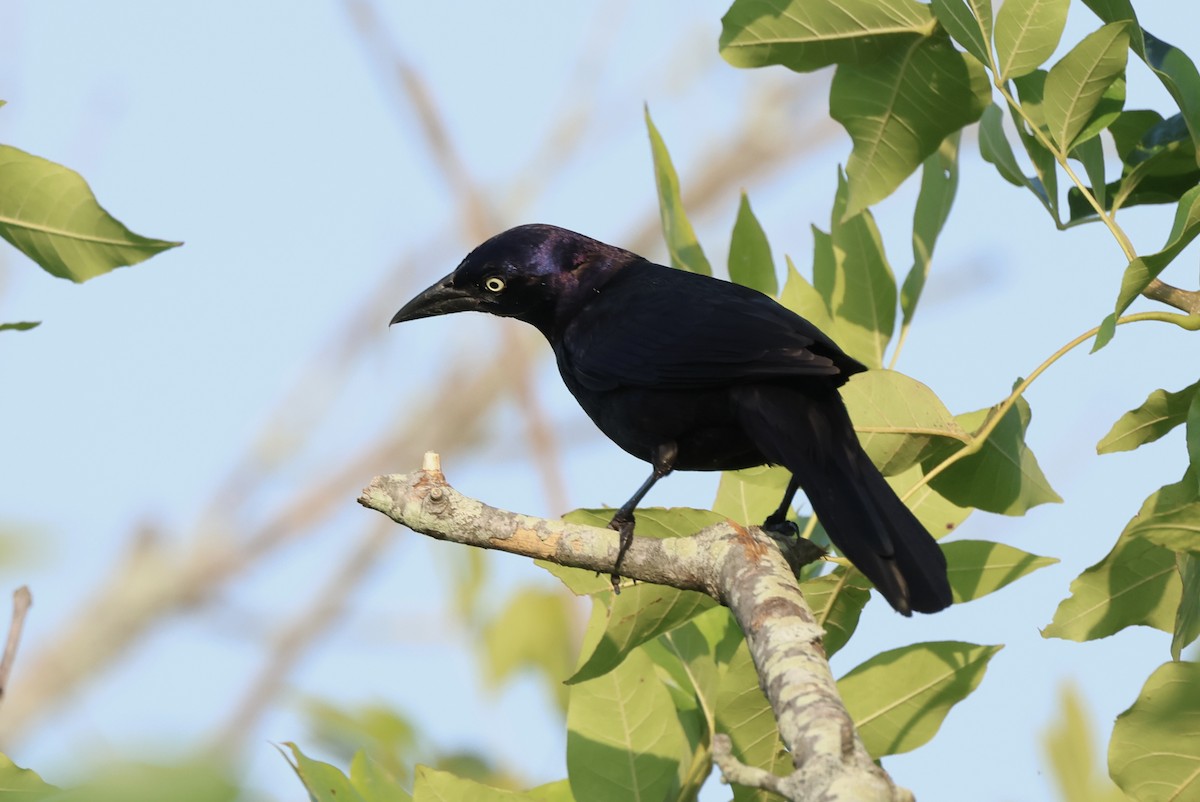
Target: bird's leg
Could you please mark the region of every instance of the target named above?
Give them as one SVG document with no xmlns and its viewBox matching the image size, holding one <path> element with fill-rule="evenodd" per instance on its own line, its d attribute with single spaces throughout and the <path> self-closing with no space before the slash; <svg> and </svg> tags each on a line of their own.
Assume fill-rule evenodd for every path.
<svg viewBox="0 0 1200 802">
<path fill-rule="evenodd" d="M 672 441 L 656 448 L 652 460 L 653 469 L 651 474 L 628 501 L 619 508 L 609 524 L 609 528 L 620 533 L 618 552 L 611 577 L 614 592 L 619 593 L 620 579 L 618 573 L 625 555 L 632 544 L 633 532 L 635 523 L 634 509 L 659 479 L 667 475 L 672 471 L 678 452 L 677 445 Z"/>
<path fill-rule="evenodd" d="M 768 516 L 762 525 L 763 529 L 774 533 L 798 537 L 799 531 L 795 523 L 788 520 L 795 494 L 799 488 L 799 481 L 795 474 L 792 474 L 779 508 Z"/>
</svg>

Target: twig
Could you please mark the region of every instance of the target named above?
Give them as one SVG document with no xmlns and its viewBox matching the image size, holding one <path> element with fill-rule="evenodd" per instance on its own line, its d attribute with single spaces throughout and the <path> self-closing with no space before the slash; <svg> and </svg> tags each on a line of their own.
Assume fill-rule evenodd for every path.
<svg viewBox="0 0 1200 802">
<path fill-rule="evenodd" d="M 794 801 L 903 802 L 912 798 L 908 791 L 897 788 L 866 751 L 839 696 L 821 644 L 823 633 L 804 599 L 790 567 L 774 541 L 758 527 L 744 528 L 724 521 L 687 537 L 663 539 L 635 538 L 622 563 L 622 574 L 628 578 L 706 593 L 728 607 L 743 629 L 751 654 L 796 770 L 788 778 L 739 769 L 728 750 L 720 757 L 728 779 L 777 792 Z M 447 484 L 437 453 L 427 453 L 421 470 L 410 474 L 375 477 L 358 501 L 417 532 L 439 539 L 482 548 L 496 549 L 602 573 L 612 572 L 618 551 L 619 534 L 607 529 L 531 517 L 501 510 L 460 494 Z"/>
<path fill-rule="evenodd" d="M 28 587 L 23 585 L 16 590 L 13 595 L 13 610 L 11 623 L 2 659 L 0 659 L 0 698 L 3 698 L 8 686 L 8 682 L 16 657 L 23 629 L 25 619 L 32 604 L 32 596 Z"/>
</svg>

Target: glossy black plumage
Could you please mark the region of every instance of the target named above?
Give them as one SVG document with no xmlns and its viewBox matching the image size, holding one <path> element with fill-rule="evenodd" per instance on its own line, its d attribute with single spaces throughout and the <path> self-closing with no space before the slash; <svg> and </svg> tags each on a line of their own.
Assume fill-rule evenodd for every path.
<svg viewBox="0 0 1200 802">
<path fill-rule="evenodd" d="M 730 470 L 769 463 L 785 465 L 793 474 L 793 485 L 766 525 L 782 526 L 798 482 L 833 541 L 901 613 L 936 612 L 952 603 L 944 557 L 938 545 L 897 497 L 863 452 L 837 389 L 854 374 L 866 370 L 814 326 L 762 293 L 741 286 L 654 264 L 626 251 L 553 226 L 527 225 L 506 231 L 473 250 L 454 272 L 419 295 L 397 313 L 392 323 L 456 311 L 477 310 L 521 319 L 537 327 L 551 344 L 564 382 L 596 425 L 621 448 L 654 466 L 653 474 L 613 518 L 626 543 L 632 530 L 633 509 L 656 480 L 674 470 Z"/>
</svg>

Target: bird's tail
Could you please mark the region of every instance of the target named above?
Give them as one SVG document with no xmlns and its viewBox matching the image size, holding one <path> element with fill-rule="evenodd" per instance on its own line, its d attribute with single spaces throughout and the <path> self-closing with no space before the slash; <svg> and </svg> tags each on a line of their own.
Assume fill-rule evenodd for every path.
<svg viewBox="0 0 1200 802">
<path fill-rule="evenodd" d="M 862 449 L 840 396 L 835 388 L 807 388 L 802 392 L 788 387 L 760 385 L 740 390 L 736 399 L 739 413 L 744 427 L 768 460 L 792 470 L 833 543 L 876 587 L 896 610 L 907 616 L 913 611 L 933 614 L 952 603 L 945 558 L 936 541 L 897 496 Z"/>
</svg>

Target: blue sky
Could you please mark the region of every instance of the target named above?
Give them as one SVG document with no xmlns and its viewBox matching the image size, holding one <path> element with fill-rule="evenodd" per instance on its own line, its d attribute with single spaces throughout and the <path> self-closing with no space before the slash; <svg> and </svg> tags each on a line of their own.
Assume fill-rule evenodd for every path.
<svg viewBox="0 0 1200 802">
<path fill-rule="evenodd" d="M 150 526 L 189 560 L 192 548 L 268 519 L 315 475 L 333 470 L 421 403 L 421 390 L 457 362 L 492 353 L 517 323 L 482 317 L 421 322 L 388 332 L 385 321 L 410 293 L 449 271 L 474 243 L 464 233 L 459 196 L 446 187 L 388 63 L 365 48 L 347 3 L 8 2 L 0 12 L 0 69 L 5 75 L 0 140 L 80 170 L 108 209 L 139 234 L 186 241 L 185 247 L 78 287 L 47 276 L 9 248 L 0 262 L 0 320 L 44 320 L 35 332 L 0 335 L 6 390 L 0 401 L 0 527 L 19 533 L 28 549 L 0 565 L 5 587 L 28 581 L 36 596 L 22 658 L 30 660 L 88 605 L 128 551 L 131 531 Z M 722 264 L 741 187 L 748 190 L 781 264 L 785 253 L 807 265 L 811 224 L 827 226 L 837 167 L 849 154 L 848 140 L 821 120 L 828 77 L 729 68 L 715 52 L 722 2 L 666 8 L 651 4 L 396 4 L 371 27 L 422 77 L 467 172 L 487 196 L 495 229 L 530 220 L 555 223 L 622 245 L 655 218 L 654 186 L 642 115 L 647 103 L 688 187 L 751 108 L 759 113 L 763 140 L 781 147 L 819 146 L 727 189 L 695 223 L 712 261 Z M 1116 418 L 1156 388 L 1178 389 L 1196 379 L 1197 338 L 1152 324 L 1125 328 L 1101 354 L 1072 353 L 1033 386 L 1030 442 L 1064 502 L 1015 519 L 976 513 L 960 535 L 996 540 L 1063 560 L 1003 592 L 933 617 L 902 620 L 875 602 L 855 639 L 833 662 L 838 675 L 880 650 L 924 639 L 1004 643 L 979 691 L 953 712 L 933 744 L 884 764 L 923 800 L 1014 800 L 1050 798 L 1040 740 L 1066 681 L 1082 689 L 1101 738 L 1168 651 L 1169 635 L 1137 629 L 1098 643 L 1074 644 L 1039 637 L 1073 576 L 1101 557 L 1150 491 L 1179 478 L 1186 458 L 1179 433 L 1134 453 L 1097 458 L 1093 446 Z M 300 612 L 369 524 L 353 498 L 372 473 L 413 470 L 429 442 L 348 482 L 344 501 L 307 536 L 238 575 L 205 605 L 171 617 L 8 750 L 16 760 L 64 783 L 93 761 L 186 749 L 212 736 L 260 668 L 265 638 Z M 898 367 L 932 387 L 956 413 L 990 405 L 1060 345 L 1097 323 L 1111 307 L 1123 265 L 1115 242 L 1096 226 L 1057 232 L 1035 201 L 1002 181 L 965 140 L 959 198 L 936 255 L 928 290 Z M 500 756 L 535 782 L 563 776 L 562 730 L 532 680 L 488 695 L 454 627 L 444 586 L 455 550 L 401 531 L 351 599 L 347 616 L 296 668 L 286 696 L 244 740 L 253 785 L 293 799 L 299 787 L 269 743 L 305 737 L 293 699 L 311 693 L 347 703 L 383 700 L 414 716 L 441 746 L 469 745 Z M 533 390 L 561 444 L 568 505 L 618 504 L 643 479 L 644 466 L 601 439 L 544 361 Z M 445 470 L 461 491 L 530 514 L 555 514 L 521 434 L 521 418 L 508 401 L 476 424 L 483 448 L 448 451 Z M 321 409 L 320 426 L 256 448 L 261 464 L 278 467 L 230 521 L 210 501 L 266 424 L 306 420 Z M 907 270 L 913 187 L 908 185 L 876 210 L 895 270 Z M 653 505 L 708 505 L 716 476 L 671 476 L 647 500 Z M 1129 211 L 1126 225 L 1140 251 L 1159 248 L 1171 215 L 1155 206 Z M 1196 56 L 1200 34 L 1147 3 L 1142 24 Z M 547 577 L 520 559 L 494 557 L 498 591 Z M 546 135 L 565 115 L 577 120 L 578 149 L 561 163 Z M 1169 100 L 1142 69 L 1131 73 L 1129 96 L 1165 111 Z M 368 333 L 352 361 L 328 360 L 329 344 L 352 327 Z M 1073 7 L 1067 37 L 1072 42 L 1098 23 L 1083 6 Z M 1195 287 L 1195 255 L 1188 252 L 1167 277 Z M 324 367 L 297 396 L 291 391 L 315 364 Z M 21 663 L 0 719 L 21 692 Z M 645 255 L 665 257 L 659 241 Z"/>
</svg>

